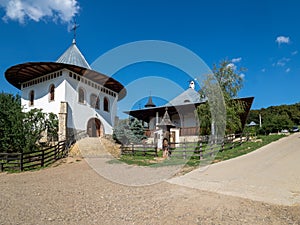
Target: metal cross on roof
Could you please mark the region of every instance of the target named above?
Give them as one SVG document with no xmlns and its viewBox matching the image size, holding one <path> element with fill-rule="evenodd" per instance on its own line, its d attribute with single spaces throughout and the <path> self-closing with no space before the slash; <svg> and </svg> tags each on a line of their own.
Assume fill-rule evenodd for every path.
<svg viewBox="0 0 300 225">
<path fill-rule="evenodd" d="M 74 24 L 71 30 L 73 31 L 73 36 L 74 34 L 73 38 L 73 42 L 76 43 L 76 30 L 78 29 L 79 25 L 80 24 L 77 24 L 75 19 L 75 17 L 73 22 Z"/>
</svg>

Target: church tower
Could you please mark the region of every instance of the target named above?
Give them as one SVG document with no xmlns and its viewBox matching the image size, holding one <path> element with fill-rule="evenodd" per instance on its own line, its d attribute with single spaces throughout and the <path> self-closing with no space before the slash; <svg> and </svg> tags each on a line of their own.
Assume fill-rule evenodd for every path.
<svg viewBox="0 0 300 225">
<path fill-rule="evenodd" d="M 47 113 L 53 112 L 60 118 L 60 133 L 61 139 L 80 133 L 86 133 L 90 136 L 97 137 L 106 134 L 112 134 L 115 120 L 117 113 L 117 102 L 126 96 L 126 90 L 122 84 L 116 80 L 99 72 L 92 69 L 77 46 L 74 38 L 68 49 L 54 62 L 28 62 L 12 66 L 6 70 L 5 76 L 9 83 L 21 90 L 21 102 L 25 112 L 35 108 L 41 109 Z"/>
</svg>

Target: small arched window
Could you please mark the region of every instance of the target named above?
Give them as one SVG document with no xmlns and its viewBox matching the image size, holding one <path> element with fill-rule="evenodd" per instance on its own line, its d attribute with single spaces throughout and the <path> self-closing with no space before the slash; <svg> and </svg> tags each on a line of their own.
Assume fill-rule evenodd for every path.
<svg viewBox="0 0 300 225">
<path fill-rule="evenodd" d="M 78 93 L 78 101 L 79 103 L 83 103 L 84 105 L 85 101 L 85 94 L 83 88 L 79 88 Z"/>
<path fill-rule="evenodd" d="M 107 97 L 104 97 L 103 107 L 104 111 L 109 112 L 109 101 Z"/>
<path fill-rule="evenodd" d="M 92 94 L 91 93 L 90 99 L 90 103 L 92 108 L 99 109 L 100 109 L 100 104 L 99 97 L 96 96 L 98 95 Z"/>
<path fill-rule="evenodd" d="M 96 102 L 95 108 L 98 109 L 100 109 L 100 102 L 99 97 L 97 97 Z"/>
<path fill-rule="evenodd" d="M 29 94 L 29 106 L 33 106 L 34 104 L 34 90 L 31 90 Z"/>
<path fill-rule="evenodd" d="M 50 84 L 49 91 L 49 101 L 54 101 L 55 99 L 55 87 L 53 83 L 51 86 Z"/>
</svg>

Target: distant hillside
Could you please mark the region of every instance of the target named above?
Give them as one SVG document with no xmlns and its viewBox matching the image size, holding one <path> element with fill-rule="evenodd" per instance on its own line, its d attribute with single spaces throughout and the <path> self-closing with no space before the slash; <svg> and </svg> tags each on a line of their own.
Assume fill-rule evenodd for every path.
<svg viewBox="0 0 300 225">
<path fill-rule="evenodd" d="M 300 103 L 295 103 L 297 104 L 288 105 L 272 106 L 267 108 L 263 108 L 258 110 L 250 110 L 247 121 L 247 125 L 248 124 L 252 121 L 253 121 L 257 124 L 259 124 L 259 114 L 261 115 L 262 121 L 262 130 L 268 133 L 271 132 L 276 132 L 282 129 L 290 129 L 295 125 L 300 125 Z"/>
</svg>

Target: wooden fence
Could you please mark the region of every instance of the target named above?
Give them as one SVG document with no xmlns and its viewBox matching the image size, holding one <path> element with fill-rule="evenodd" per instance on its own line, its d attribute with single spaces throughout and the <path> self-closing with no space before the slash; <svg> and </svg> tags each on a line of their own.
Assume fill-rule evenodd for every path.
<svg viewBox="0 0 300 225">
<path fill-rule="evenodd" d="M 61 141 L 54 146 L 46 148 L 41 150 L 25 153 L 0 153 L 0 172 L 7 171 L 23 171 L 46 166 L 58 160 L 67 156 L 69 148 L 69 141 Z"/>
<path fill-rule="evenodd" d="M 158 156 L 158 151 L 156 145 L 152 144 L 130 144 L 128 145 L 122 145 L 121 148 L 121 154 L 129 154 L 139 156 L 137 155 L 143 156 L 147 156 L 149 155 L 154 156 Z"/>
<path fill-rule="evenodd" d="M 209 139 L 204 137 L 200 140 L 196 142 L 169 143 L 170 156 L 176 158 L 182 158 L 186 159 L 191 157 L 200 159 L 200 160 L 214 155 L 218 152 L 221 152 L 226 150 L 231 149 L 240 145 L 244 142 L 248 141 L 248 136 L 244 136 L 240 134 L 236 135 L 230 135 L 226 136 L 221 140 L 217 141 L 213 143 L 208 143 Z M 145 156 L 150 155 L 154 156 L 158 156 L 158 150 L 155 144 L 131 144 L 129 145 L 121 145 L 121 154 L 124 155 L 128 154 L 138 156 L 136 155 Z"/>
</svg>

